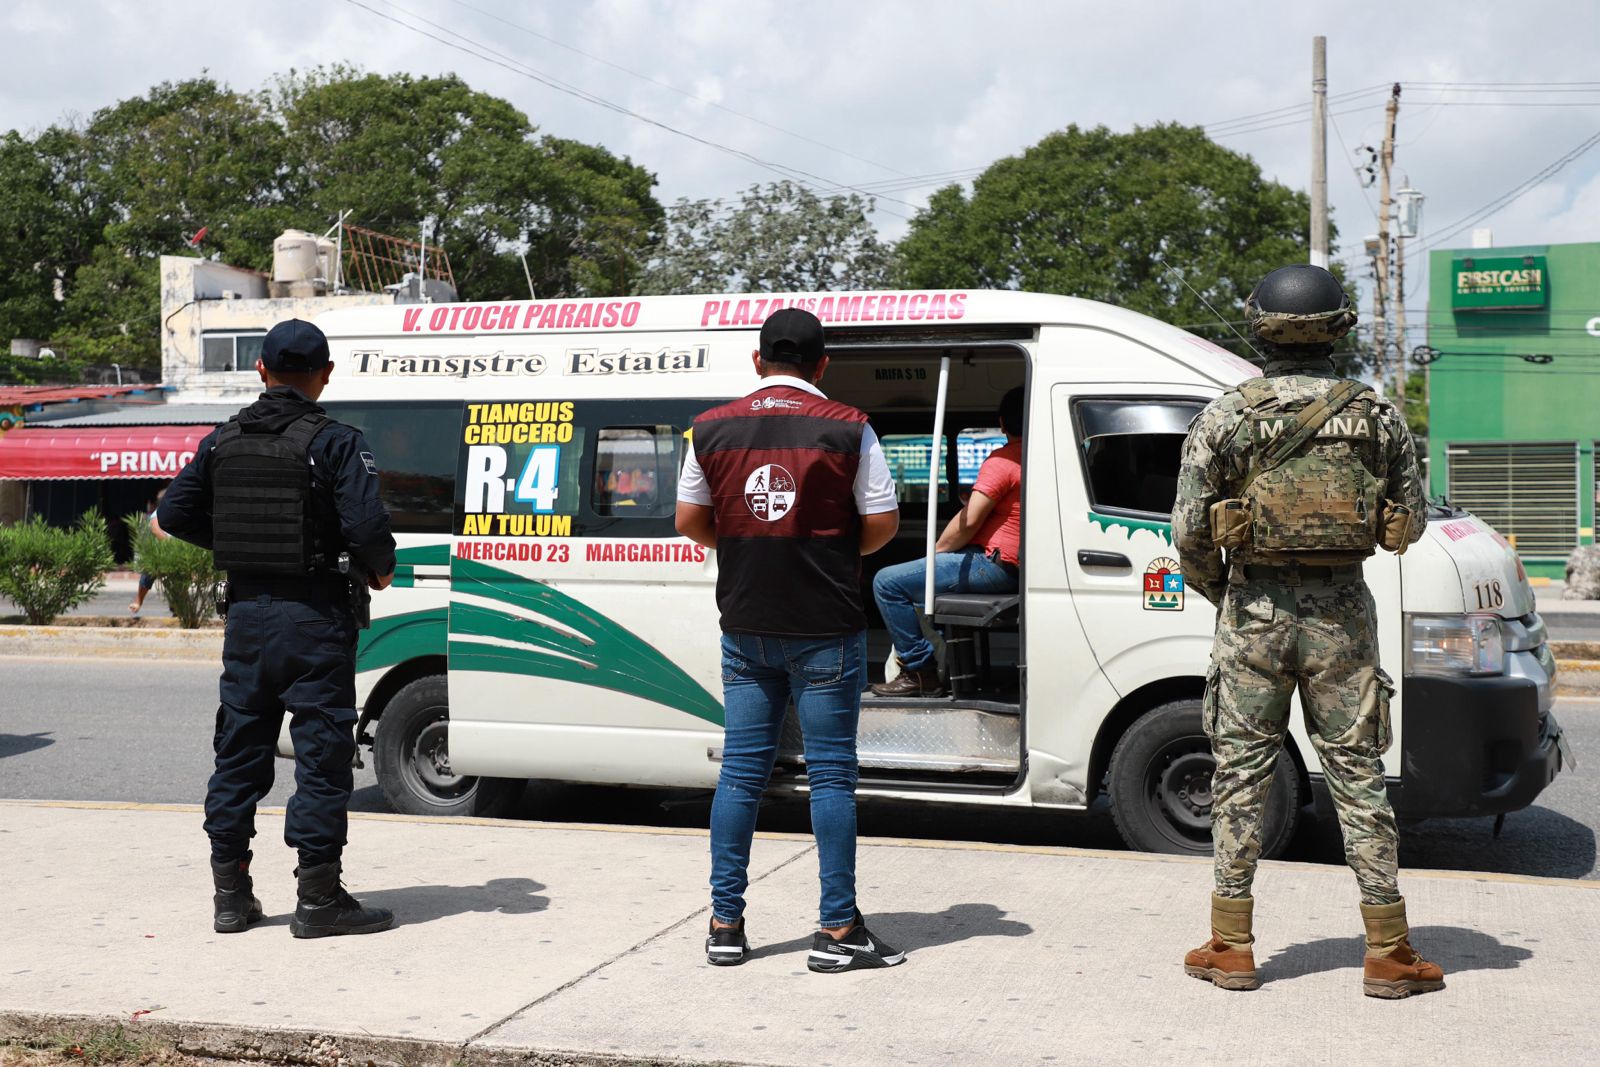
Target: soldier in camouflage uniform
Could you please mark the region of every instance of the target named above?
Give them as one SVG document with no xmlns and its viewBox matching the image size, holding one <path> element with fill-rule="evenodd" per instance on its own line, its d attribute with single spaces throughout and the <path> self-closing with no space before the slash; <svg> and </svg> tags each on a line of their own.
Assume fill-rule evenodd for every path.
<svg viewBox="0 0 1600 1067">
<path fill-rule="evenodd" d="M 1336 278 L 1319 267 L 1299 265 L 1274 270 L 1256 287 L 1245 311 L 1267 361 L 1264 377 L 1246 382 L 1211 403 L 1192 424 L 1184 449 L 1172 532 L 1187 583 L 1220 610 L 1202 716 L 1217 764 L 1212 786 L 1215 869 L 1211 940 L 1185 958 L 1187 973 L 1230 989 L 1255 989 L 1251 887 L 1260 853 L 1265 803 L 1286 733 L 1291 696 L 1297 688 L 1342 829 L 1347 860 L 1357 876 L 1368 937 L 1364 992 L 1389 998 L 1442 988 L 1442 972 L 1412 952 L 1397 880 L 1397 829 L 1385 789 L 1381 757 L 1391 742 L 1388 711 L 1393 684 L 1379 666 L 1373 602 L 1360 566 L 1379 544 L 1399 553 L 1422 536 L 1427 516 L 1412 438 L 1399 410 L 1360 383 L 1339 379 L 1331 361 L 1332 344 L 1353 326 L 1357 317 Z"/>
</svg>

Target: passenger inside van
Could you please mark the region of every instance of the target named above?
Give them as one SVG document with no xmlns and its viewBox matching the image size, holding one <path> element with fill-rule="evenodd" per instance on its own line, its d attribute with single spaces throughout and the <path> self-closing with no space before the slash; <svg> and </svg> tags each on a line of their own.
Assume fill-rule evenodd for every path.
<svg viewBox="0 0 1600 1067">
<path fill-rule="evenodd" d="M 936 595 L 955 593 L 1012 593 L 1018 590 L 1021 535 L 1021 472 L 1024 390 L 1020 386 L 1004 394 L 997 414 L 1007 442 L 984 461 L 969 497 L 943 530 L 935 546 L 934 585 Z M 918 607 L 924 595 L 928 560 L 924 557 L 880 570 L 873 581 L 874 597 L 892 638 L 900 672 L 893 680 L 871 686 L 873 694 L 884 697 L 927 697 L 944 695 L 935 648 L 922 631 Z"/>
</svg>

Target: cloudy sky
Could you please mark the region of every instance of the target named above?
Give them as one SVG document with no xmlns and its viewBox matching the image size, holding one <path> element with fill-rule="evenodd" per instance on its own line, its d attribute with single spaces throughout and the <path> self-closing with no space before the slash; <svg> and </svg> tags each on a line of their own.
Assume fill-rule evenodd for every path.
<svg viewBox="0 0 1600 1067">
<path fill-rule="evenodd" d="M 205 70 L 241 90 L 261 87 L 274 72 L 347 62 L 377 72 L 458 73 L 476 88 L 507 97 L 547 132 L 601 143 L 655 171 L 662 199 L 726 196 L 784 173 L 878 193 L 878 224 L 891 238 L 940 182 L 963 178 L 1071 122 L 1119 129 L 1166 120 L 1205 124 L 1219 141 L 1258 160 L 1268 175 L 1308 188 L 1310 39 L 1327 35 L 1330 98 L 1329 187 L 1343 255 L 1360 254 L 1360 236 L 1375 230 L 1376 189 L 1363 189 L 1350 163 L 1359 146 L 1379 144 L 1389 83 L 1403 83 L 1395 174 L 1427 194 L 1422 245 L 1466 246 L 1472 230 L 1446 234 L 1600 133 L 1600 79 L 1600 47 L 1600 4 L 1579 0 L 1262 3 L 1147 0 L 1143 3 L 902 0 L 682 0 L 7 0 L 0 18 L 8 55 L 0 70 L 0 128 L 38 128 Z M 1484 220 L 1499 244 L 1600 240 L 1600 146 L 1528 188 Z M 655 121 L 622 115 L 581 93 Z"/>
</svg>

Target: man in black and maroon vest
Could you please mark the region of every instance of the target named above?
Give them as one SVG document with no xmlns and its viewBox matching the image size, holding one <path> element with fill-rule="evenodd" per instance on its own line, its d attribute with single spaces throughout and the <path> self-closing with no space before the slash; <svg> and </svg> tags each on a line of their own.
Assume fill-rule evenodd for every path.
<svg viewBox="0 0 1600 1067">
<path fill-rule="evenodd" d="M 740 964 L 750 952 L 743 919 L 748 864 L 758 808 L 772 771 L 782 723 L 792 696 L 803 735 L 813 828 L 817 841 L 821 886 L 820 925 L 807 964 L 816 973 L 895 965 L 905 958 L 866 930 L 855 899 L 857 732 L 866 653 L 859 558 L 884 546 L 898 530 L 897 494 L 880 446 L 862 411 L 830 400 L 817 387 L 828 364 L 820 321 L 811 313 L 790 307 L 766 319 L 753 361 L 761 382 L 750 394 L 698 417 L 679 484 L 676 522 L 679 533 L 718 552 L 717 601 L 721 616 L 725 720 L 723 763 L 711 815 L 712 909 L 706 952 L 710 964 Z"/>
</svg>

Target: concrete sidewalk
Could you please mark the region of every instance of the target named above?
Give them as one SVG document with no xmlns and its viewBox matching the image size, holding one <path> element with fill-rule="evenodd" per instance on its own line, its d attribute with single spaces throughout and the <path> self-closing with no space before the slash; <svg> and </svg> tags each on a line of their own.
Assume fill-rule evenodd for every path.
<svg viewBox="0 0 1600 1067">
<path fill-rule="evenodd" d="M 245 935 L 214 935 L 201 815 L 195 808 L 0 802 L 0 1037 L 45 1033 L 69 1017 L 138 1022 L 196 1054 L 307 1063 L 523 1064 L 708 1063 L 836 1065 L 1209 1062 L 1273 1064 L 1327 1059 L 1438 1062 L 1595 1062 L 1600 1056 L 1593 967 L 1600 949 L 1600 883 L 1412 871 L 1403 878 L 1420 946 L 1448 971 L 1448 990 L 1396 1003 L 1360 996 L 1361 939 L 1353 878 L 1343 869 L 1269 862 L 1258 881 L 1258 955 L 1266 984 L 1258 993 L 1225 993 L 1183 975 L 1179 960 L 1203 936 L 1211 874 L 1208 861 L 1062 849 L 872 840 L 860 847 L 860 894 L 874 931 L 911 954 L 897 969 L 820 977 L 804 970 L 816 899 L 815 853 L 808 838 L 765 835 L 755 845 L 749 920 L 756 955 L 741 968 L 715 969 L 702 962 L 708 849 L 703 832 L 355 815 L 346 881 L 356 894 L 397 911 L 398 929 L 369 937 L 295 942 L 285 927 L 293 901 L 292 856 L 279 844 L 281 814 L 262 813 L 255 871 L 269 919 Z"/>
</svg>

